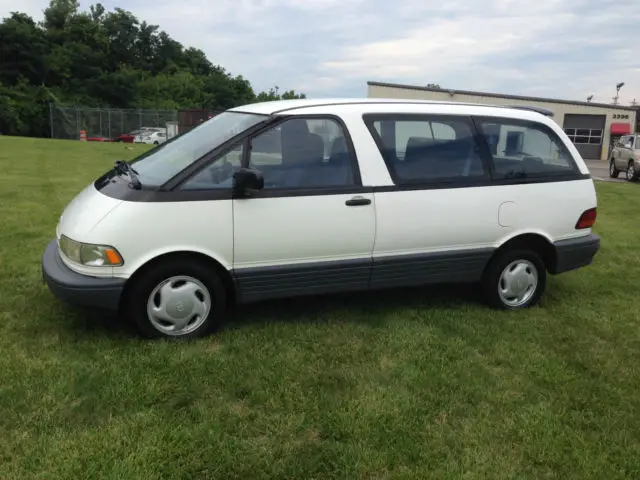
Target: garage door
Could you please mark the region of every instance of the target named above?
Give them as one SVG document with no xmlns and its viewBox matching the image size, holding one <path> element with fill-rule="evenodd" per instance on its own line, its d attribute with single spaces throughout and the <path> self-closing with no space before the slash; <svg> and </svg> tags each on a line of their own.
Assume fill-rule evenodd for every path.
<svg viewBox="0 0 640 480">
<path fill-rule="evenodd" d="M 578 150 L 584 159 L 601 159 L 603 137 L 606 119 L 606 115 L 596 115 L 566 114 L 564 120 L 564 131 L 575 145 Z"/>
</svg>

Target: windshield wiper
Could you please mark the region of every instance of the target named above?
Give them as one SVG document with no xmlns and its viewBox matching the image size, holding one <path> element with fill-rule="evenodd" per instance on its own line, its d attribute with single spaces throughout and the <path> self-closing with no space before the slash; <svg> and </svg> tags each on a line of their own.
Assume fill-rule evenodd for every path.
<svg viewBox="0 0 640 480">
<path fill-rule="evenodd" d="M 136 189 L 141 189 L 142 185 L 137 175 L 137 172 L 124 160 L 117 160 L 114 165 L 114 168 L 116 172 L 124 174 L 128 174 L 131 180 L 131 185 Z"/>
</svg>

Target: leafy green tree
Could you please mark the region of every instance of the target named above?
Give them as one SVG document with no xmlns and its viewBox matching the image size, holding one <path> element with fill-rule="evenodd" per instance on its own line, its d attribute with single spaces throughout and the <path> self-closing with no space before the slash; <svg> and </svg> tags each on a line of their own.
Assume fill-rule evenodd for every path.
<svg viewBox="0 0 640 480">
<path fill-rule="evenodd" d="M 302 99 L 306 98 L 306 94 L 298 94 L 293 90 L 286 91 L 281 94 L 279 91 L 279 87 L 277 86 L 271 88 L 268 92 L 260 92 L 256 97 L 256 101 L 261 102 L 281 100 Z"/>
<path fill-rule="evenodd" d="M 38 84 L 47 74 L 47 68 L 46 57 L 48 49 L 48 44 L 45 32 L 41 30 L 31 18 L 24 14 L 14 12 L 0 24 L 0 80 L 3 85 L 8 86 L 15 85 L 23 79 L 32 84 Z"/>
<path fill-rule="evenodd" d="M 239 75 L 232 75 L 221 66 L 213 64 L 201 50 L 192 47 L 186 48 L 158 27 L 141 20 L 121 7 L 108 12 L 100 2 L 90 6 L 88 11 L 80 11 L 78 0 L 51 0 L 40 24 L 24 13 L 14 12 L 0 22 L 0 132 L 8 134 L 44 136 L 48 134 L 49 102 L 91 107 L 163 109 L 197 108 L 222 109 L 258 101 L 305 98 L 293 90 L 280 92 L 278 86 L 256 95 L 249 81 Z"/>
</svg>

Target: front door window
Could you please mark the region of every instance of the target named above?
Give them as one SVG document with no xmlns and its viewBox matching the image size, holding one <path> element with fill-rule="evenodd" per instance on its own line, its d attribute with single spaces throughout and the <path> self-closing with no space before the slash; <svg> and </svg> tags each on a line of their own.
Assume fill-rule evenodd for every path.
<svg viewBox="0 0 640 480">
<path fill-rule="evenodd" d="M 294 118 L 262 133 L 252 139 L 249 161 L 249 167 L 259 170 L 264 174 L 265 190 L 276 189 L 296 189 L 351 186 L 356 184 L 354 173 L 355 159 L 350 151 L 344 130 L 336 120 L 330 118 L 324 119 Z"/>
</svg>

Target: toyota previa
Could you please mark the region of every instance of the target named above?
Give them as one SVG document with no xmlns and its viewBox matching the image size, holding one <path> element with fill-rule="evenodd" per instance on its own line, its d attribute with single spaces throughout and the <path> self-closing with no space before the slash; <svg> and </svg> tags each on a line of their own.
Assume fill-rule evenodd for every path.
<svg viewBox="0 0 640 480">
<path fill-rule="evenodd" d="M 536 305 L 543 294 L 548 274 L 558 274 L 591 264 L 601 241 L 592 231 L 597 207 L 595 188 L 583 159 L 559 126 L 549 117 L 526 108 L 418 101 L 353 99 L 349 100 L 295 100 L 260 103 L 231 109 L 127 162 L 121 160 L 72 199 L 59 219 L 54 238 L 46 247 L 42 259 L 43 276 L 51 291 L 61 300 L 81 306 L 110 310 L 133 321 L 143 335 L 151 337 L 186 338 L 206 335 L 221 324 L 235 305 L 277 298 L 443 283 L 477 283 L 489 307 L 516 310 Z"/>
</svg>

